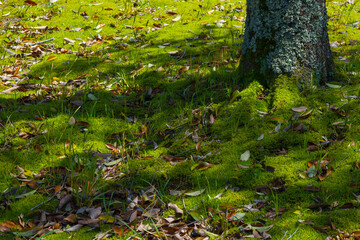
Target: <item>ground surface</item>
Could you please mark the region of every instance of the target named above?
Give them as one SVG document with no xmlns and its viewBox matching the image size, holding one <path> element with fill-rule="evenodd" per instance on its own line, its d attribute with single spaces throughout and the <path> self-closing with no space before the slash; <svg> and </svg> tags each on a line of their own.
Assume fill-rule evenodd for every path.
<svg viewBox="0 0 360 240">
<path fill-rule="evenodd" d="M 350 239 L 360 236 L 359 218 L 360 170 L 359 82 L 360 72 L 360 1 L 328 1 L 329 33 L 340 82 L 319 86 L 303 86 L 281 76 L 273 89 L 265 90 L 256 82 L 245 88 L 237 79 L 235 70 L 238 65 L 245 18 L 245 1 L 181 1 L 167 0 L 115 1 L 28 0 L 24 1 L 0 0 L 1 25 L 0 146 L 0 212 L 0 239 L 59 239 L 71 237 L 75 239 L 124 239 L 128 238 L 159 239 L 202 239 L 213 238 L 240 239 L 244 237 L 283 239 L 323 239 L 339 236 Z"/>
</svg>

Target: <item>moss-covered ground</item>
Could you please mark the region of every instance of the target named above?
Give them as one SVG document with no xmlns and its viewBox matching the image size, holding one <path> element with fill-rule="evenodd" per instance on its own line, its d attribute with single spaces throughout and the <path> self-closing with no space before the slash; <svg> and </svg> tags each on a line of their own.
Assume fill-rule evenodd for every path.
<svg viewBox="0 0 360 240">
<path fill-rule="evenodd" d="M 0 59 L 1 72 L 0 95 L 0 189 L 0 224 L 23 217 L 24 221 L 32 220 L 38 209 L 53 213 L 59 205 L 57 198 L 47 201 L 52 194 L 46 192 L 49 188 L 62 185 L 61 171 L 50 174 L 29 187 L 23 183 L 34 178 L 40 170 L 47 167 L 66 167 L 73 176 L 62 193 L 74 193 L 77 204 L 91 206 L 102 193 L 128 190 L 134 193 L 153 185 L 162 201 L 176 203 L 179 207 L 190 212 L 191 217 L 184 214 L 184 218 L 207 219 L 208 230 L 225 239 L 251 235 L 243 226 L 273 226 L 267 233 L 274 239 L 324 239 L 328 236 L 359 236 L 360 154 L 360 1 L 328 1 L 329 35 L 340 81 L 323 86 L 302 86 L 293 79 L 280 76 L 272 89 L 265 89 L 255 81 L 246 87 L 239 82 L 235 70 L 241 60 L 239 55 L 244 29 L 246 2 L 232 0 L 214 1 L 139 0 L 131 2 L 127 0 L 77 1 L 70 0 L 46 1 L 1 0 Z M 112 229 L 109 223 L 90 231 L 88 226 L 74 232 L 45 235 L 45 239 L 91 239 L 97 234 Z M 105 160 L 99 157 L 99 152 L 120 160 L 105 179 L 103 172 L 95 174 L 96 164 Z M 222 212 L 228 205 L 245 214 L 241 224 L 229 220 Z M 174 190 L 193 192 L 203 189 L 203 193 L 195 197 L 171 195 Z M 13 231 L 0 233 L 0 239 L 25 238 Z M 162 218 L 175 213 L 169 209 L 161 212 Z M 80 198 L 79 189 L 89 197 Z M 30 211 L 34 206 L 42 203 L 36 210 Z M 18 195 L 25 192 L 30 193 L 24 197 Z M 112 199 L 103 197 L 105 202 Z"/>
</svg>

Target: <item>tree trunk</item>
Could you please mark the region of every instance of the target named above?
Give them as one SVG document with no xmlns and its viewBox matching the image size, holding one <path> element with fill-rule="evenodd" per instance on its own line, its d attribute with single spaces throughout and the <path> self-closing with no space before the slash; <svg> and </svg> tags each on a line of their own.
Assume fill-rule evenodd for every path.
<svg viewBox="0 0 360 240">
<path fill-rule="evenodd" d="M 242 56 L 239 68 L 240 74 L 245 82 L 256 80 L 269 87 L 275 78 L 281 74 L 298 76 L 302 83 L 308 85 L 317 84 L 333 79 L 334 73 L 334 64 L 330 48 L 327 30 L 327 12 L 325 4 L 326 0 L 247 0 L 247 15 L 245 27 L 245 34 L 242 46 Z"/>
</svg>

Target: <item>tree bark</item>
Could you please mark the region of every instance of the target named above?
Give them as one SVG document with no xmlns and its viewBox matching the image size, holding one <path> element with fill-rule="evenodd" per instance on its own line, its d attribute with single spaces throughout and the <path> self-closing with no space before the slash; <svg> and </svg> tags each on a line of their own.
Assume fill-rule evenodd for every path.
<svg viewBox="0 0 360 240">
<path fill-rule="evenodd" d="M 327 19 L 326 0 L 247 0 L 247 14 L 244 39 L 242 46 L 242 56 L 239 68 L 240 74 L 244 81 L 248 82 L 253 80 L 257 80 L 266 86 L 270 86 L 275 78 L 281 74 L 298 76 L 303 83 L 309 85 L 316 84 L 332 80 L 334 75 L 334 64 L 330 48 L 327 30 Z"/>
</svg>

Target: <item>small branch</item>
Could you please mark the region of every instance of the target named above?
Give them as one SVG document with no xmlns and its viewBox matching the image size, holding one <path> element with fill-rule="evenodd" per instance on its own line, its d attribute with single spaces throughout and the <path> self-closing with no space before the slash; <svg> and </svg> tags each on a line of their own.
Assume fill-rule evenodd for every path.
<svg viewBox="0 0 360 240">
<path fill-rule="evenodd" d="M 290 235 L 287 239 L 288 240 L 295 235 L 299 228 L 298 226 L 297 228 L 294 232 L 294 233 Z"/>
<path fill-rule="evenodd" d="M 351 156 L 349 155 L 347 156 L 338 163 L 341 163 L 345 160 Z"/>
<path fill-rule="evenodd" d="M 183 206 L 187 214 L 191 217 L 192 217 L 190 213 L 187 209 L 185 203 L 184 198 L 182 195 L 182 200 Z"/>
<path fill-rule="evenodd" d="M 285 231 L 284 235 L 281 239 L 281 240 L 285 239 L 286 236 L 288 231 Z"/>
<path fill-rule="evenodd" d="M 33 43 L 30 44 L 32 45 L 37 45 L 41 44 L 55 40 L 54 36 L 53 38 L 47 39 L 39 42 Z"/>
<path fill-rule="evenodd" d="M 19 86 L 14 86 L 16 87 L 12 87 L 5 90 L 1 92 L 0 93 L 1 94 L 6 94 L 18 89 L 19 88 L 21 87 Z"/>
</svg>

